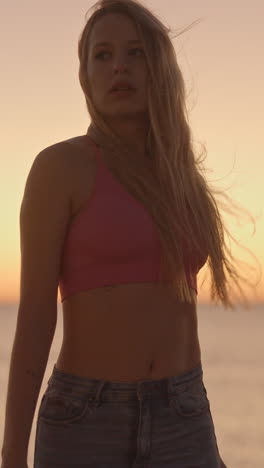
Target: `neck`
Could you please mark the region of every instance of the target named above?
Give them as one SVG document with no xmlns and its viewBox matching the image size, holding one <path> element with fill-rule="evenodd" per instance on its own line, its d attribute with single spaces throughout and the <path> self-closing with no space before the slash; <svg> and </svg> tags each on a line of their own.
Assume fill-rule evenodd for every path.
<svg viewBox="0 0 264 468">
<path fill-rule="evenodd" d="M 122 122 L 111 122 L 110 126 L 113 132 L 119 137 L 123 144 L 133 152 L 140 157 L 140 156 L 144 157 L 146 154 L 146 148 L 148 128 L 148 123 L 144 120 L 143 122 L 141 118 L 136 124 L 131 125 L 131 123 L 125 120 Z"/>
<path fill-rule="evenodd" d="M 134 127 L 129 126 L 125 123 L 124 125 L 118 125 L 118 127 L 111 124 L 110 128 L 120 140 L 121 148 L 122 146 L 134 155 L 133 157 L 138 156 L 136 157 L 143 158 L 147 155 L 147 150 L 146 145 L 148 128 L 141 125 Z M 107 135 L 92 122 L 88 128 L 87 133 L 98 145 L 106 148 L 111 150 L 111 144 L 109 139 Z"/>
</svg>

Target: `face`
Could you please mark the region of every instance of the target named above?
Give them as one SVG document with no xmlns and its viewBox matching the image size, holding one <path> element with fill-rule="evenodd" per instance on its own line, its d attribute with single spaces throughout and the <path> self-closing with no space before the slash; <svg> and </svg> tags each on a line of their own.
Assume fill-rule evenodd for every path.
<svg viewBox="0 0 264 468">
<path fill-rule="evenodd" d="M 91 33 L 90 39 L 88 61 L 88 77 L 91 95 L 95 106 L 100 113 L 108 120 L 121 119 L 137 119 L 141 116 L 146 116 L 148 110 L 147 95 L 147 78 L 148 74 L 146 60 L 143 45 L 139 39 L 136 27 L 131 19 L 124 15 L 111 13 L 104 16 L 96 22 Z M 135 88 L 135 91 L 121 95 L 117 93 L 110 93 L 111 88 L 119 79 L 127 81 Z M 101 42 L 108 42 L 108 45 L 100 46 L 95 45 Z M 139 41 L 131 44 L 127 41 Z"/>
</svg>

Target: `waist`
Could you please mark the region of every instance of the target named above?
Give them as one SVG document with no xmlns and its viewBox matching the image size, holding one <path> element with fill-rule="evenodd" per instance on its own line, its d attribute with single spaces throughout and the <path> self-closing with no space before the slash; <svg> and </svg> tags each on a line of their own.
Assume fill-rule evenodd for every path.
<svg viewBox="0 0 264 468">
<path fill-rule="evenodd" d="M 117 401 L 118 397 L 121 401 L 136 400 L 138 392 L 140 390 L 142 397 L 150 399 L 155 398 L 162 393 L 166 394 L 173 393 L 178 394 L 185 391 L 187 387 L 197 382 L 202 382 L 203 376 L 203 368 L 200 361 L 196 366 L 183 373 L 159 379 L 142 379 L 135 382 L 127 382 L 104 379 L 97 379 L 89 377 L 82 377 L 75 374 L 62 371 L 55 364 L 52 373 L 48 382 L 48 386 L 62 392 L 69 392 L 73 395 L 78 396 L 87 395 L 90 391 L 91 395 L 98 388 L 104 389 L 103 398 L 105 400 Z"/>
</svg>

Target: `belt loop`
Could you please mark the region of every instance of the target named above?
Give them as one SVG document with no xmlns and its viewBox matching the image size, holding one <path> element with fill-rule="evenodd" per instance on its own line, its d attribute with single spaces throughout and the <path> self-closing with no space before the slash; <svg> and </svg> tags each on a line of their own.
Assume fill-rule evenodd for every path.
<svg viewBox="0 0 264 468">
<path fill-rule="evenodd" d="M 139 401 L 142 401 L 143 400 L 142 395 L 142 390 L 141 392 L 142 386 L 142 382 L 138 381 L 140 382 L 137 382 L 137 397 Z"/>
<path fill-rule="evenodd" d="M 167 383 L 166 387 L 168 388 L 166 388 L 167 394 L 167 398 L 169 398 L 169 397 L 172 392 L 171 378 L 169 376 L 167 379 Z"/>
<path fill-rule="evenodd" d="M 100 405 L 100 398 L 102 390 L 105 385 L 106 381 L 105 382 L 104 380 L 100 382 L 96 391 L 96 395 L 95 398 L 90 397 L 89 400 L 94 402 L 94 406 L 97 407 Z"/>
</svg>

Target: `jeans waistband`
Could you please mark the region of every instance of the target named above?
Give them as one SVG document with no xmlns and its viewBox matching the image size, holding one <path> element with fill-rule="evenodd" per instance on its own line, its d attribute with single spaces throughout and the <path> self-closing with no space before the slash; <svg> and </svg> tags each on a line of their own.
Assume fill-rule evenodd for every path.
<svg viewBox="0 0 264 468">
<path fill-rule="evenodd" d="M 172 376 L 157 380 L 140 380 L 136 382 L 121 382 L 96 379 L 78 376 L 61 371 L 54 365 L 52 374 L 48 382 L 49 388 L 77 396 L 84 396 L 89 395 L 93 397 L 92 399 L 113 400 L 124 400 L 147 399 L 156 398 L 162 395 L 167 396 L 172 393 L 177 394 L 184 391 L 197 381 L 202 381 L 203 377 L 203 373 L 202 362 L 197 367 L 183 374 L 176 376 Z"/>
</svg>

